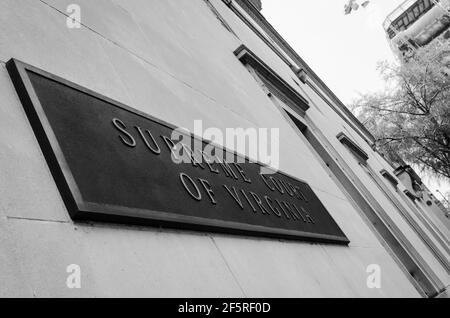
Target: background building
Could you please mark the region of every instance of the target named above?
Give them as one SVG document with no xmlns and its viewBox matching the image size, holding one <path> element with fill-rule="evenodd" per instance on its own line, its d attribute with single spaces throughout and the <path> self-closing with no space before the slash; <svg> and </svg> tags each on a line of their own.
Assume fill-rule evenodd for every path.
<svg viewBox="0 0 450 318">
<path fill-rule="evenodd" d="M 446 0 L 406 0 L 387 17 L 384 23 L 384 28 L 388 39 L 394 52 L 402 56 L 410 54 L 416 48 L 425 46 L 434 41 L 448 41 L 450 38 L 450 1 Z"/>
<path fill-rule="evenodd" d="M 427 46 L 433 43 L 438 45 L 442 43 L 450 41 L 450 1 L 446 0 L 434 1 L 436 0 L 407 0 L 395 9 L 386 19 L 384 23 L 384 28 L 389 42 L 394 53 L 398 55 L 401 60 L 413 54 L 415 50 L 421 47 Z M 412 198 L 419 192 L 419 196 L 427 195 L 426 202 L 435 202 L 437 206 L 431 211 L 447 225 L 446 218 L 448 218 L 448 211 L 442 204 L 423 183 L 420 177 L 416 174 L 412 168 L 406 164 L 396 167 L 395 173 L 408 189 L 408 192 Z M 443 56 L 442 59 L 450 59 L 448 56 Z"/>
<path fill-rule="evenodd" d="M 0 14 L 0 150 L 0 296 L 51 297 L 114 297 L 118 296 L 173 297 L 446 297 L 450 283 L 450 230 L 430 210 L 426 200 L 410 197 L 391 166 L 373 148 L 373 137 L 261 14 L 258 1 L 234 0 L 78 0 L 79 16 L 70 6 L 73 0 L 2 0 Z M 143 116 L 151 116 L 194 132 L 194 121 L 201 119 L 204 125 L 224 131 L 228 128 L 278 128 L 280 132 L 280 170 L 307 183 L 350 242 L 346 245 L 281 239 L 211 231 L 194 231 L 164 226 L 154 227 L 117 222 L 79 221 L 71 219 L 64 192 L 48 161 L 48 149 L 42 146 L 42 136 L 35 134 L 36 124 L 29 121 L 24 92 L 14 70 L 13 58 L 44 71 L 57 82 L 62 78 L 99 97 L 135 109 Z M 69 288 L 67 281 L 72 273 L 72 264 L 81 268 L 81 288 Z M 186 195 L 185 190 L 173 194 L 173 201 Z M 124 192 L 139 192 L 143 189 L 122 187 Z M 99 181 L 95 170 L 91 175 L 93 183 Z M 133 160 L 123 163 L 123 168 L 132 166 Z M 81 128 L 89 118 L 77 121 Z M 92 104 L 78 104 L 90 110 Z"/>
</svg>

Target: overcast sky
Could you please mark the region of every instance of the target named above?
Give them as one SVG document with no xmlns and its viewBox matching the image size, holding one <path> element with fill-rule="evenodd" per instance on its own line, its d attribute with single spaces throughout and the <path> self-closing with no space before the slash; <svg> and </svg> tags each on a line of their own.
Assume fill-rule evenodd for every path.
<svg viewBox="0 0 450 318">
<path fill-rule="evenodd" d="M 386 38 L 382 24 L 388 14 L 404 1 L 402 0 L 371 0 L 369 6 L 358 10 L 349 15 L 344 15 L 344 6 L 349 0 L 263 0 L 263 13 L 272 24 L 294 48 L 300 55 L 337 95 L 346 104 L 350 102 L 361 93 L 383 89 L 383 82 L 376 68 L 377 62 L 381 60 L 395 60 Z"/>
<path fill-rule="evenodd" d="M 362 93 L 372 92 L 382 90 L 384 86 L 383 81 L 377 70 L 377 62 L 384 60 L 396 61 L 387 40 L 382 25 L 386 17 L 405 0 L 371 0 L 369 5 L 365 8 L 361 8 L 349 15 L 344 15 L 344 6 L 349 0 L 263 0 L 263 13 L 266 18 L 345 104 L 349 104 Z M 450 185 L 445 182 L 438 183 L 425 177 L 424 180 L 433 192 L 438 188 L 445 192 L 450 191 Z"/>
</svg>

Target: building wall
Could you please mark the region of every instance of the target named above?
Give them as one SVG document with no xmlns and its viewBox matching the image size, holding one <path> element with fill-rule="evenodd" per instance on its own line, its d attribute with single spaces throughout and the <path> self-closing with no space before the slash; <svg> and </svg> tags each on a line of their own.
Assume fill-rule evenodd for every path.
<svg viewBox="0 0 450 318">
<path fill-rule="evenodd" d="M 312 149 L 272 103 L 233 52 L 243 42 L 295 88 L 293 72 L 250 29 L 219 0 L 210 1 L 224 17 L 238 37 L 227 31 L 219 22 L 203 0 L 76 0 L 81 7 L 82 29 L 66 28 L 66 8 L 73 0 L 3 0 L 0 4 L 0 97 L 0 296 L 51 297 L 81 296 L 94 297 L 110 296 L 235 297 L 418 297 L 419 293 L 367 222 L 333 180 Z M 351 242 L 348 247 L 217 234 L 121 225 L 75 223 L 70 219 L 5 67 L 5 62 L 14 57 L 175 125 L 192 129 L 194 120 L 202 119 L 205 127 L 253 127 L 280 128 L 281 170 L 309 183 Z M 346 129 L 361 147 L 372 154 L 371 148 L 305 85 L 297 89 L 312 102 L 309 116 L 369 186 L 371 182 L 358 168 L 351 155 L 342 150 L 335 136 Z M 450 278 L 400 218 L 400 223 L 447 286 Z M 68 289 L 66 267 L 71 264 L 81 265 L 82 289 Z M 366 268 L 377 263 L 382 269 L 382 289 L 368 289 Z M 384 164 L 376 159 L 370 159 L 376 170 Z M 370 186 L 375 195 L 384 200 L 375 187 Z"/>
</svg>

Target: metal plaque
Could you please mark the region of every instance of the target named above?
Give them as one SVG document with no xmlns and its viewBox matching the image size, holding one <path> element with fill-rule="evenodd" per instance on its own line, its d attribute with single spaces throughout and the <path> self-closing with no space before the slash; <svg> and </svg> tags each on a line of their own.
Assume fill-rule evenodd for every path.
<svg viewBox="0 0 450 318">
<path fill-rule="evenodd" d="M 340 244 L 348 244 L 349 241 L 308 184 L 283 173 L 261 174 L 262 164 L 250 162 L 247 158 L 217 146 L 214 151 L 206 151 L 212 144 L 188 133 L 184 133 L 184 138 L 173 139 L 174 126 L 53 75 L 13 59 L 6 65 L 50 169 L 72 219 L 137 224 L 205 231 Z M 216 156 L 218 149 L 227 156 Z"/>
</svg>

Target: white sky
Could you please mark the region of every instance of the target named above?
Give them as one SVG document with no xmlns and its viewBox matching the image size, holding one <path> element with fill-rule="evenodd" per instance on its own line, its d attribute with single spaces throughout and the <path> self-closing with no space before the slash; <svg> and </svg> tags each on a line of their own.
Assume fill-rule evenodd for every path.
<svg viewBox="0 0 450 318">
<path fill-rule="evenodd" d="M 263 13 L 268 20 L 283 36 L 300 55 L 337 95 L 344 103 L 348 104 L 361 93 L 383 89 L 383 82 L 376 68 L 377 62 L 381 60 L 395 60 L 386 38 L 382 24 L 388 14 L 404 1 L 402 0 L 372 0 L 368 7 L 353 12 L 349 15 L 344 15 L 344 6 L 349 0 L 263 0 Z"/>
<path fill-rule="evenodd" d="M 385 60 L 394 61 L 394 57 L 387 40 L 382 25 L 388 14 L 405 0 L 371 0 L 369 6 L 353 12 L 349 15 L 344 15 L 344 6 L 349 0 L 262 0 L 263 8 L 262 12 L 267 19 L 339 98 L 346 104 L 350 103 L 362 93 L 378 91 L 383 89 L 384 83 L 377 69 L 377 62 Z M 423 178 L 435 195 L 435 190 L 439 188 L 444 193 L 450 191 L 450 185 L 444 182 L 440 184 L 436 181 Z M 364 1 L 358 0 L 359 4 Z"/>
</svg>

